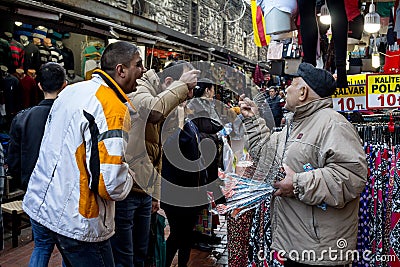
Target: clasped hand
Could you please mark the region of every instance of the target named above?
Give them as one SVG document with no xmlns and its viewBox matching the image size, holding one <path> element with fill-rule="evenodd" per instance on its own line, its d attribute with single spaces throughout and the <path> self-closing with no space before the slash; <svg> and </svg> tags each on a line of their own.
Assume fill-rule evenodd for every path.
<svg viewBox="0 0 400 267">
<path fill-rule="evenodd" d="M 293 197 L 294 195 L 293 189 L 294 191 L 293 182 L 293 177 L 295 173 L 291 168 L 284 164 L 283 163 L 284 170 L 286 174 L 284 179 L 280 181 L 275 182 L 273 186 L 278 190 L 274 193 L 274 196 L 289 197 Z"/>
</svg>

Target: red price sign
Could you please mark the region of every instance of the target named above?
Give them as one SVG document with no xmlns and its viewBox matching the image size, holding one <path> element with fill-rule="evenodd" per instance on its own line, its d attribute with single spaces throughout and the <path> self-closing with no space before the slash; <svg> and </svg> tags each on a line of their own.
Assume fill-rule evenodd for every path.
<svg viewBox="0 0 400 267">
<path fill-rule="evenodd" d="M 340 111 L 348 111 L 361 110 L 365 110 L 366 108 L 366 99 L 363 95 L 363 97 L 351 97 L 337 98 L 333 98 L 333 105 L 335 110 Z"/>
<path fill-rule="evenodd" d="M 391 75 L 367 75 L 367 106 L 369 109 L 386 108 L 395 108 L 400 107 L 400 75 L 396 74 Z"/>
</svg>

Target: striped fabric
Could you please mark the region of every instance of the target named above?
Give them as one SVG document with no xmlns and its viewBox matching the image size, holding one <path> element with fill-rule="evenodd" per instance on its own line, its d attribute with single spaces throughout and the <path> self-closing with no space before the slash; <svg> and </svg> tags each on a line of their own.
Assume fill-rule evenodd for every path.
<svg viewBox="0 0 400 267">
<path fill-rule="evenodd" d="M 50 61 L 53 62 L 58 63 L 62 66 L 64 67 L 64 62 L 63 57 L 61 51 L 57 48 L 52 46 L 48 48 L 50 52 Z"/>
<path fill-rule="evenodd" d="M 266 46 L 269 44 L 270 40 L 270 36 L 265 34 L 267 33 L 266 32 L 264 16 L 262 9 L 262 5 L 264 0 L 251 0 L 252 23 L 253 24 L 254 40 L 255 44 L 259 47 Z"/>
<path fill-rule="evenodd" d="M 47 47 L 43 45 L 39 45 L 38 48 L 39 48 L 40 60 L 41 64 L 44 64 L 50 61 L 51 59 L 51 55 L 50 51 Z"/>
<path fill-rule="evenodd" d="M 42 40 L 46 38 L 48 29 L 44 27 L 40 26 L 36 27 L 33 31 L 33 32 L 32 36 L 38 38 Z"/>
<path fill-rule="evenodd" d="M 11 56 L 12 62 L 12 66 L 16 68 L 23 68 L 24 58 L 24 46 L 20 43 L 13 39 L 10 43 Z"/>
<path fill-rule="evenodd" d="M 33 29 L 33 26 L 29 24 L 25 24 L 25 23 L 20 26 L 21 27 L 16 26 L 14 29 L 14 38 L 18 40 L 19 36 L 24 35 L 28 37 L 31 41 Z"/>
</svg>

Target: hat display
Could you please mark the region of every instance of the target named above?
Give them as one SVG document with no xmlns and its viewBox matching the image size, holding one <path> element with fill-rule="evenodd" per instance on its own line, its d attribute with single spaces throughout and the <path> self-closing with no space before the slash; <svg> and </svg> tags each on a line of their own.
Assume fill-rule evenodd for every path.
<svg viewBox="0 0 400 267">
<path fill-rule="evenodd" d="M 24 70 L 22 69 L 16 69 L 16 73 L 21 74 L 25 73 L 24 72 Z"/>
<path fill-rule="evenodd" d="M 52 43 L 50 38 L 45 38 L 44 41 L 43 41 L 46 46 L 52 46 Z"/>
<path fill-rule="evenodd" d="M 312 89 L 321 97 L 326 97 L 330 96 L 335 92 L 336 88 L 336 82 L 332 74 L 325 70 L 321 69 L 315 67 L 311 64 L 303 62 L 298 67 L 297 73 L 291 75 L 297 77 L 301 77 L 306 82 L 308 86 Z"/>
</svg>

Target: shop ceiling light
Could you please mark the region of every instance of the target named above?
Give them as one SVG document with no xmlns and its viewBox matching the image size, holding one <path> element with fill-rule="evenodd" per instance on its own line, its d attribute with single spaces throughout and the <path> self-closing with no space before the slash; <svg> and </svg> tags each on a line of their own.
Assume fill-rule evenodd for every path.
<svg viewBox="0 0 400 267">
<path fill-rule="evenodd" d="M 19 21 L 15 21 L 15 25 L 19 27 L 22 26 L 23 23 Z"/>
<path fill-rule="evenodd" d="M 328 8 L 326 4 L 326 1 L 325 3 L 321 8 L 320 22 L 323 24 L 330 25 L 331 23 L 331 16 Z"/>
<path fill-rule="evenodd" d="M 369 8 L 369 13 L 365 15 L 364 30 L 364 31 L 371 34 L 373 33 L 377 33 L 380 29 L 380 18 L 379 14 L 375 11 L 375 6 L 372 1 Z"/>
</svg>

